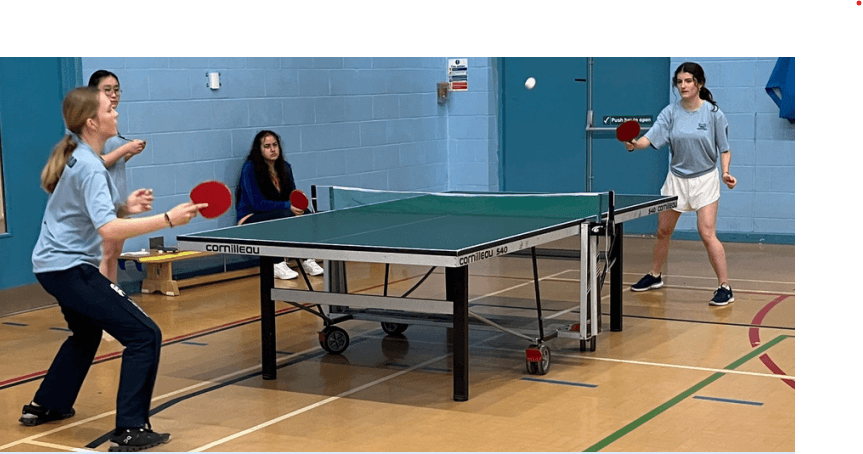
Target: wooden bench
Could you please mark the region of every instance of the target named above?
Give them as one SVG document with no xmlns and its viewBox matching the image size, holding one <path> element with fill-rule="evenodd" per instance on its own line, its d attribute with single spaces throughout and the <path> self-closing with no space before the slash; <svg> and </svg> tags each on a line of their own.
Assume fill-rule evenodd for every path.
<svg viewBox="0 0 863 454">
<path fill-rule="evenodd" d="M 231 271 L 227 271 L 199 276 L 185 279 L 174 280 L 172 262 L 215 255 L 217 253 L 191 251 L 165 252 L 151 250 L 145 253 L 124 253 L 120 255 L 119 260 L 120 268 L 125 270 L 125 260 L 136 262 L 137 269 L 141 271 L 141 264 L 147 265 L 146 274 L 141 287 L 141 293 L 148 293 L 160 292 L 169 296 L 179 296 L 179 288 L 259 274 L 259 267 L 254 267 Z"/>
</svg>

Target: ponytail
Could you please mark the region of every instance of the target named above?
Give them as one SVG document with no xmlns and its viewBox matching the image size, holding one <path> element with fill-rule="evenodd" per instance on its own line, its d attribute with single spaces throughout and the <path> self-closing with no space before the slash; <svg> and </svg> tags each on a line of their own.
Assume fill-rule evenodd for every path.
<svg viewBox="0 0 863 454">
<path fill-rule="evenodd" d="M 85 125 L 87 119 L 93 118 L 97 115 L 99 104 L 99 92 L 96 88 L 88 87 L 79 87 L 69 92 L 63 100 L 62 109 L 65 124 L 69 131 L 80 136 Z M 54 148 L 41 174 L 41 187 L 50 194 L 54 191 L 59 180 L 64 170 L 65 165 L 77 145 L 72 135 L 67 134 Z"/>
<path fill-rule="evenodd" d="M 65 165 L 77 145 L 71 135 L 66 135 L 60 142 L 55 145 L 51 154 L 41 174 L 41 185 L 44 190 L 50 194 L 53 193 L 60 178 L 64 170 Z"/>
<path fill-rule="evenodd" d="M 699 92 L 699 98 L 706 101 L 710 102 L 713 106 L 713 110 L 714 112 L 718 110 L 718 105 L 714 100 L 711 92 L 704 86 L 702 86 Z"/>
</svg>

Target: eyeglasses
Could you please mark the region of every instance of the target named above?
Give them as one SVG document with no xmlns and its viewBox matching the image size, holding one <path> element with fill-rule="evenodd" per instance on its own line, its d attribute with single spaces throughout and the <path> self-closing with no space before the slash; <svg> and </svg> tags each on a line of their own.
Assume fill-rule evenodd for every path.
<svg viewBox="0 0 863 454">
<path fill-rule="evenodd" d="M 103 91 L 107 96 L 111 96 L 112 94 L 117 95 L 121 94 L 122 92 L 119 87 L 105 87 L 99 90 Z"/>
</svg>

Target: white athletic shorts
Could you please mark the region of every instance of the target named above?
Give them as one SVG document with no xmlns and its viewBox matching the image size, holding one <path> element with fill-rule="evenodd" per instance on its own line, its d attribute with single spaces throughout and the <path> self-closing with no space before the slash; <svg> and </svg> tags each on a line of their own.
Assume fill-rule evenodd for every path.
<svg viewBox="0 0 863 454">
<path fill-rule="evenodd" d="M 675 175 L 669 171 L 665 182 L 661 190 L 661 194 L 667 196 L 678 196 L 678 202 L 675 210 L 679 212 L 696 211 L 720 199 L 720 180 L 718 168 L 712 172 L 693 178 L 682 178 Z"/>
</svg>

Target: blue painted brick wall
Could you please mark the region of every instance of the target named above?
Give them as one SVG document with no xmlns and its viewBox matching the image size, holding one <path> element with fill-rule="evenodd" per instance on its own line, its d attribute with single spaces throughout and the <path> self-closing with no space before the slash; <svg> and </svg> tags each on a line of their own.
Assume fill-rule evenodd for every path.
<svg viewBox="0 0 863 454">
<path fill-rule="evenodd" d="M 452 92 L 447 106 L 449 125 L 449 149 L 448 172 L 451 189 L 470 191 L 498 191 L 498 136 L 497 59 L 491 58 L 468 57 L 468 92 Z"/>
<path fill-rule="evenodd" d="M 497 129 L 492 58 L 470 58 L 470 92 L 452 94 L 449 104 L 437 104 L 436 83 L 445 81 L 447 58 L 305 58 L 82 58 L 84 81 L 97 69 L 108 69 L 118 74 L 123 92 L 119 112 L 119 131 L 126 137 L 147 139 L 147 150 L 127 163 L 129 188 L 152 187 L 157 197 L 153 211 L 164 211 L 185 200 L 191 187 L 200 180 L 217 179 L 234 186 L 255 134 L 261 129 L 272 129 L 281 135 L 286 158 L 292 165 L 299 188 L 308 189 L 311 184 L 334 184 L 394 190 L 442 191 L 450 189 L 497 190 Z M 234 224 L 232 213 L 215 220 L 197 218 L 190 225 L 162 231 L 166 244 L 175 244 L 177 234 Z M 127 240 L 126 251 L 147 247 L 146 237 Z M 208 88 L 208 72 L 220 72 L 221 89 Z"/>
<path fill-rule="evenodd" d="M 130 187 L 153 187 L 159 197 L 153 210 L 165 210 L 184 199 L 188 188 L 198 179 L 216 178 L 234 184 L 255 132 L 265 127 L 281 134 L 286 157 L 293 166 L 299 187 L 307 189 L 311 184 L 335 184 L 397 190 L 498 190 L 498 127 L 497 58 L 469 57 L 469 92 L 452 92 L 446 105 L 436 103 L 436 83 L 445 81 L 447 58 L 83 58 L 84 81 L 95 69 L 106 68 L 118 73 L 123 90 L 119 122 L 121 134 L 148 139 L 148 148 L 128 164 Z M 732 192 L 723 187 L 718 232 L 754 237 L 761 235 L 794 237 L 794 126 L 778 117 L 778 109 L 763 90 L 777 58 L 676 58 L 671 58 L 671 71 L 684 61 L 693 60 L 704 65 L 709 86 L 729 120 L 733 173 L 741 183 Z M 216 220 L 197 219 L 191 225 L 164 232 L 169 245 L 176 234 L 232 224 L 234 218 L 226 216 Z M 695 215 L 683 215 L 677 231 L 696 234 Z M 208 89 L 206 73 L 219 71 L 223 87 L 217 90 Z M 146 239 L 131 239 L 126 250 L 145 246 Z M 669 83 L 670 100 L 677 99 Z"/>
</svg>

